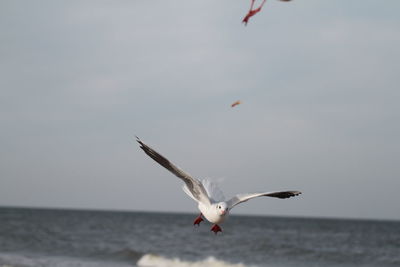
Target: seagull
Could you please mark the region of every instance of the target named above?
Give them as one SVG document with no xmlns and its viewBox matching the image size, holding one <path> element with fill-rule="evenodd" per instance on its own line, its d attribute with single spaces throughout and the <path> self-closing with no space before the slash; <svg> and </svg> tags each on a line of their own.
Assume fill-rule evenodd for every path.
<svg viewBox="0 0 400 267">
<path fill-rule="evenodd" d="M 149 156 L 184 182 L 183 191 L 197 203 L 200 214 L 194 221 L 193 225 L 199 225 L 203 220 L 202 216 L 204 216 L 209 222 L 213 224 L 210 231 L 212 231 L 216 234 L 223 231 L 219 225 L 225 221 L 231 209 L 239 204 L 254 198 L 264 196 L 284 199 L 296 196 L 302 193 L 299 191 L 287 191 L 269 192 L 253 193 L 239 194 L 226 201 L 222 192 L 217 185 L 209 180 L 205 179 L 201 181 L 193 177 L 189 174 L 182 170 L 156 151 L 144 143 L 136 136 L 136 140 L 139 144 L 141 149 Z"/>
</svg>

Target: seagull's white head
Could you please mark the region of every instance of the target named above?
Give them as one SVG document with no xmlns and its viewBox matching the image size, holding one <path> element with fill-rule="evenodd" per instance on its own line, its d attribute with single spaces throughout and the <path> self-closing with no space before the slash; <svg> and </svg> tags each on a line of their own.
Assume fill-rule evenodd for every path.
<svg viewBox="0 0 400 267">
<path fill-rule="evenodd" d="M 222 216 L 226 215 L 227 214 L 229 210 L 228 206 L 226 202 L 220 202 L 216 204 L 217 213 Z"/>
</svg>

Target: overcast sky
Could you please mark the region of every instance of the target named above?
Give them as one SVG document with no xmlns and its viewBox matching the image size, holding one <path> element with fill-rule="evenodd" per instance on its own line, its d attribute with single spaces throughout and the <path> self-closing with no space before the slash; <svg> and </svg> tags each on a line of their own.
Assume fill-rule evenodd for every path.
<svg viewBox="0 0 400 267">
<path fill-rule="evenodd" d="M 400 95 L 399 91 L 400 41 L 400 0 L 315 0 L 284 2 L 268 0 L 261 12 L 252 18 L 246 28 L 241 22 L 249 7 L 250 0 L 82 1 L 26 1 L 2 0 L 0 8 L 0 206 L 17 206 L 83 208 L 180 212 L 197 212 L 196 204 L 180 190 L 182 182 L 145 155 L 134 141 L 136 135 L 198 179 L 207 177 L 220 182 L 227 198 L 241 192 L 284 190 L 300 190 L 304 195 L 290 200 L 258 198 L 234 208 L 232 214 L 245 214 L 391 219 L 400 219 L 399 199 L 400 177 Z M 244 103 L 232 109 L 229 104 L 240 99 Z"/>
</svg>

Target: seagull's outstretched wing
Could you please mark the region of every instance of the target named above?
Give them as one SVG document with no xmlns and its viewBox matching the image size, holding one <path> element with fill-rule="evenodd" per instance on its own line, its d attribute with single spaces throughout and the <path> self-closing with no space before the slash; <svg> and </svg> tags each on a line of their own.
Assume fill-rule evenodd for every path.
<svg viewBox="0 0 400 267">
<path fill-rule="evenodd" d="M 144 143 L 136 136 L 136 141 L 140 144 L 140 148 L 149 156 L 154 160 L 178 177 L 185 183 L 186 187 L 190 192 L 194 198 L 196 200 L 202 203 L 206 204 L 210 204 L 210 200 L 201 182 L 195 178 L 192 177 L 188 174 L 176 166 L 172 163 L 166 158 Z"/>
<path fill-rule="evenodd" d="M 280 192 L 275 192 L 255 193 L 243 194 L 239 194 L 235 196 L 229 200 L 227 202 L 229 209 L 233 208 L 236 205 L 249 200 L 250 199 L 262 196 L 274 197 L 283 199 L 293 197 L 298 195 L 302 193 L 299 191 L 282 191 Z"/>
</svg>

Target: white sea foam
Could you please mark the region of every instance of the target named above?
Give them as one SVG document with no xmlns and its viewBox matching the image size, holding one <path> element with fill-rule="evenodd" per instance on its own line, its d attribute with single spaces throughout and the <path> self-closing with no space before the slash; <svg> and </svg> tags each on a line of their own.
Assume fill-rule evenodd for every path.
<svg viewBox="0 0 400 267">
<path fill-rule="evenodd" d="M 111 267 L 109 266 L 118 267 L 128 267 L 133 265 L 124 263 L 113 263 L 93 260 L 87 259 L 64 257 L 55 256 L 33 255 L 28 255 L 8 253 L 0 253 L 0 267 L 35 267 L 39 266 L 46 267 Z"/>
<path fill-rule="evenodd" d="M 172 259 L 153 254 L 146 254 L 141 257 L 137 263 L 138 266 L 143 267 L 245 267 L 245 265 L 240 263 L 234 264 L 217 259 L 213 257 L 209 257 L 203 260 L 199 261 L 185 261 L 178 258 L 172 258 Z"/>
</svg>

